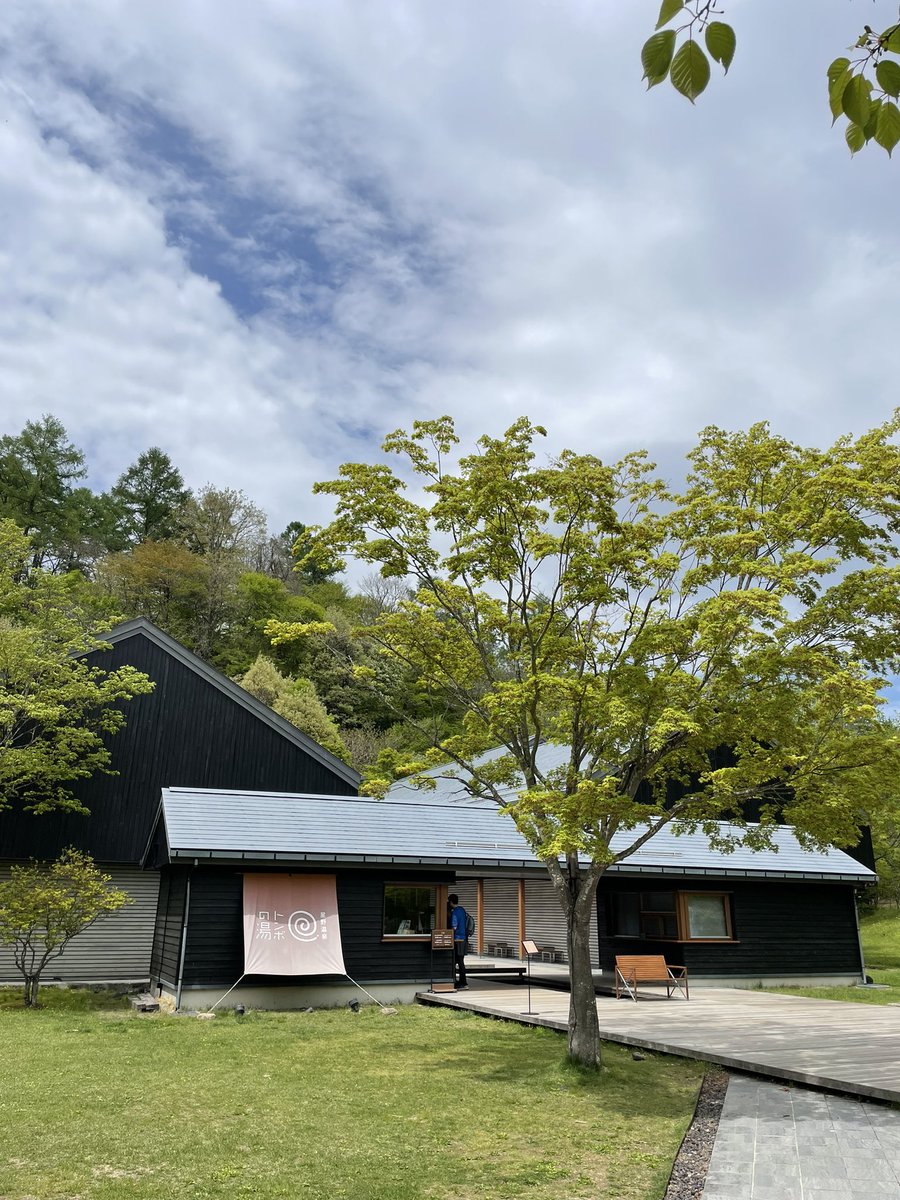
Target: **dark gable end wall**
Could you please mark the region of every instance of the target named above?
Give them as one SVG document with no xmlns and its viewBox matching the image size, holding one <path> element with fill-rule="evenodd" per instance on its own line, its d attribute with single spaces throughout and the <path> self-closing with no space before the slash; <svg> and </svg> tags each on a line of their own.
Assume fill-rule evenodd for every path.
<svg viewBox="0 0 900 1200">
<path fill-rule="evenodd" d="M 96 774 L 73 785 L 77 797 L 90 811 L 90 817 L 68 814 L 33 815 L 14 808 L 0 814 L 0 859 L 52 858 L 70 844 L 90 852 L 98 862 L 138 864 L 143 856 L 160 803 L 160 793 L 163 786 L 353 795 L 357 791 L 340 777 L 138 631 L 111 648 L 88 656 L 91 662 L 108 670 L 129 664 L 156 681 L 154 692 L 125 704 L 126 726 L 108 741 L 117 775 Z"/>
<path fill-rule="evenodd" d="M 163 922 L 168 929 L 180 928 L 183 911 L 184 882 L 190 869 L 190 900 L 183 986 L 229 987 L 240 977 L 243 969 L 243 882 L 241 872 L 234 869 L 163 867 L 157 931 Z M 425 884 L 452 884 L 453 873 L 442 872 L 334 870 L 323 867 L 309 873 L 336 874 L 338 907 L 345 966 L 350 976 L 363 983 L 384 980 L 422 980 L 430 978 L 430 944 L 420 942 L 382 942 L 384 882 L 421 882 Z M 294 977 L 248 976 L 244 983 L 270 986 L 336 982 L 336 976 Z M 153 978 L 177 983 L 177 961 L 172 955 L 174 941 L 170 933 L 166 938 L 169 951 L 156 957 L 159 967 Z M 451 969 L 449 952 L 435 953 L 436 978 L 448 977 Z M 163 913 L 163 891 L 171 898 L 169 914 Z"/>
<path fill-rule="evenodd" d="M 666 884 L 645 879 L 606 878 L 598 894 L 598 923 L 602 969 L 612 972 L 616 954 L 662 953 L 670 963 L 687 965 L 690 975 L 754 977 L 781 975 L 803 976 L 860 973 L 860 956 L 852 886 L 802 881 L 674 880 Z M 731 893 L 734 944 L 658 942 L 612 937 L 608 896 L 616 891 L 714 891 Z"/>
</svg>

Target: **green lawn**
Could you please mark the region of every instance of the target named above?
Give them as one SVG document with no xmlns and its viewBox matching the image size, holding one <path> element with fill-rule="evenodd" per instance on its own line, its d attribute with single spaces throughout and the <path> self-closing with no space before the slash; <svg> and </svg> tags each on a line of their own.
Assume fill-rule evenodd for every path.
<svg viewBox="0 0 900 1200">
<path fill-rule="evenodd" d="M 636 1063 L 627 1048 L 606 1046 L 602 1073 L 590 1076 L 565 1065 L 560 1034 L 410 1005 L 387 1017 L 375 1010 L 217 1016 L 214 1020 L 134 1015 L 120 1001 L 113 1005 L 47 989 L 43 1011 L 16 1010 L 8 994 L 0 1010 L 0 1053 L 5 1079 L 0 1098 L 0 1198 L 11 1200 L 86 1200 L 307 1197 L 364 1200 L 573 1199 L 608 1195 L 623 1200 L 659 1200 L 697 1094 L 703 1068 L 693 1061 L 652 1057 Z"/>
<path fill-rule="evenodd" d="M 867 972 L 877 984 L 890 985 L 884 989 L 872 990 L 854 987 L 791 988 L 766 989 L 784 994 L 875 1004 L 900 1004 L 900 910 L 893 908 L 884 908 L 861 918 L 860 924 Z"/>
<path fill-rule="evenodd" d="M 880 908 L 875 912 L 861 918 L 861 930 L 867 967 L 881 970 L 891 968 L 900 969 L 900 908 Z"/>
</svg>

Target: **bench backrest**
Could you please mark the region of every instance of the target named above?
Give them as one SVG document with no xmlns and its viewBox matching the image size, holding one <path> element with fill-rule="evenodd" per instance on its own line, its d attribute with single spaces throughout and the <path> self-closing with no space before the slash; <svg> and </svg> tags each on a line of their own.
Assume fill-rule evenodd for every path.
<svg viewBox="0 0 900 1200">
<path fill-rule="evenodd" d="M 658 981 L 666 979 L 668 972 L 667 964 L 664 955 L 627 955 L 625 956 L 616 956 L 616 966 L 626 978 L 633 978 L 637 981 Z"/>
</svg>

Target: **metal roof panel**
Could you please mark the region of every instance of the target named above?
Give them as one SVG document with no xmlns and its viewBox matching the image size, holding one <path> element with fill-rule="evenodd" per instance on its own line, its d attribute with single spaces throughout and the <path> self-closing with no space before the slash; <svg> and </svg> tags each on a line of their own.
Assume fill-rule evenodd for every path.
<svg viewBox="0 0 900 1200">
<path fill-rule="evenodd" d="M 489 806 L 460 809 L 460 805 L 315 795 L 167 788 L 162 793 L 164 825 L 171 857 L 211 856 L 250 858 L 277 855 L 279 859 L 327 858 L 361 862 L 376 860 L 538 868 L 542 865 L 508 816 Z M 842 879 L 855 882 L 873 882 L 875 874 L 840 850 L 806 851 L 788 826 L 773 830 L 776 851 L 752 851 L 741 847 L 730 853 L 712 849 L 701 832 L 678 835 L 664 828 L 627 859 L 609 869 L 615 873 L 648 872 L 677 875 L 689 873 Z M 630 833 L 614 838 L 613 847 L 626 845 Z"/>
</svg>

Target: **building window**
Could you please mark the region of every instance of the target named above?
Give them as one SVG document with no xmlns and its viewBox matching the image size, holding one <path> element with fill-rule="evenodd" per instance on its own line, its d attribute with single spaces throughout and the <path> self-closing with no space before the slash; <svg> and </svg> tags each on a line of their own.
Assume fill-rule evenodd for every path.
<svg viewBox="0 0 900 1200">
<path fill-rule="evenodd" d="M 613 936 L 655 941 L 733 940 L 729 895 L 725 893 L 668 892 L 628 892 L 614 893 L 611 898 L 611 931 Z"/>
<path fill-rule="evenodd" d="M 678 924 L 675 892 L 625 892 L 616 894 L 613 909 L 615 935 L 652 940 L 678 940 Z"/>
<path fill-rule="evenodd" d="M 724 893 L 684 893 L 680 894 L 682 921 L 681 937 L 685 940 L 733 940 L 729 896 Z"/>
<path fill-rule="evenodd" d="M 435 925 L 436 899 L 436 887 L 400 884 L 386 884 L 384 889 L 383 932 L 384 937 L 405 937 L 428 936 Z"/>
</svg>

